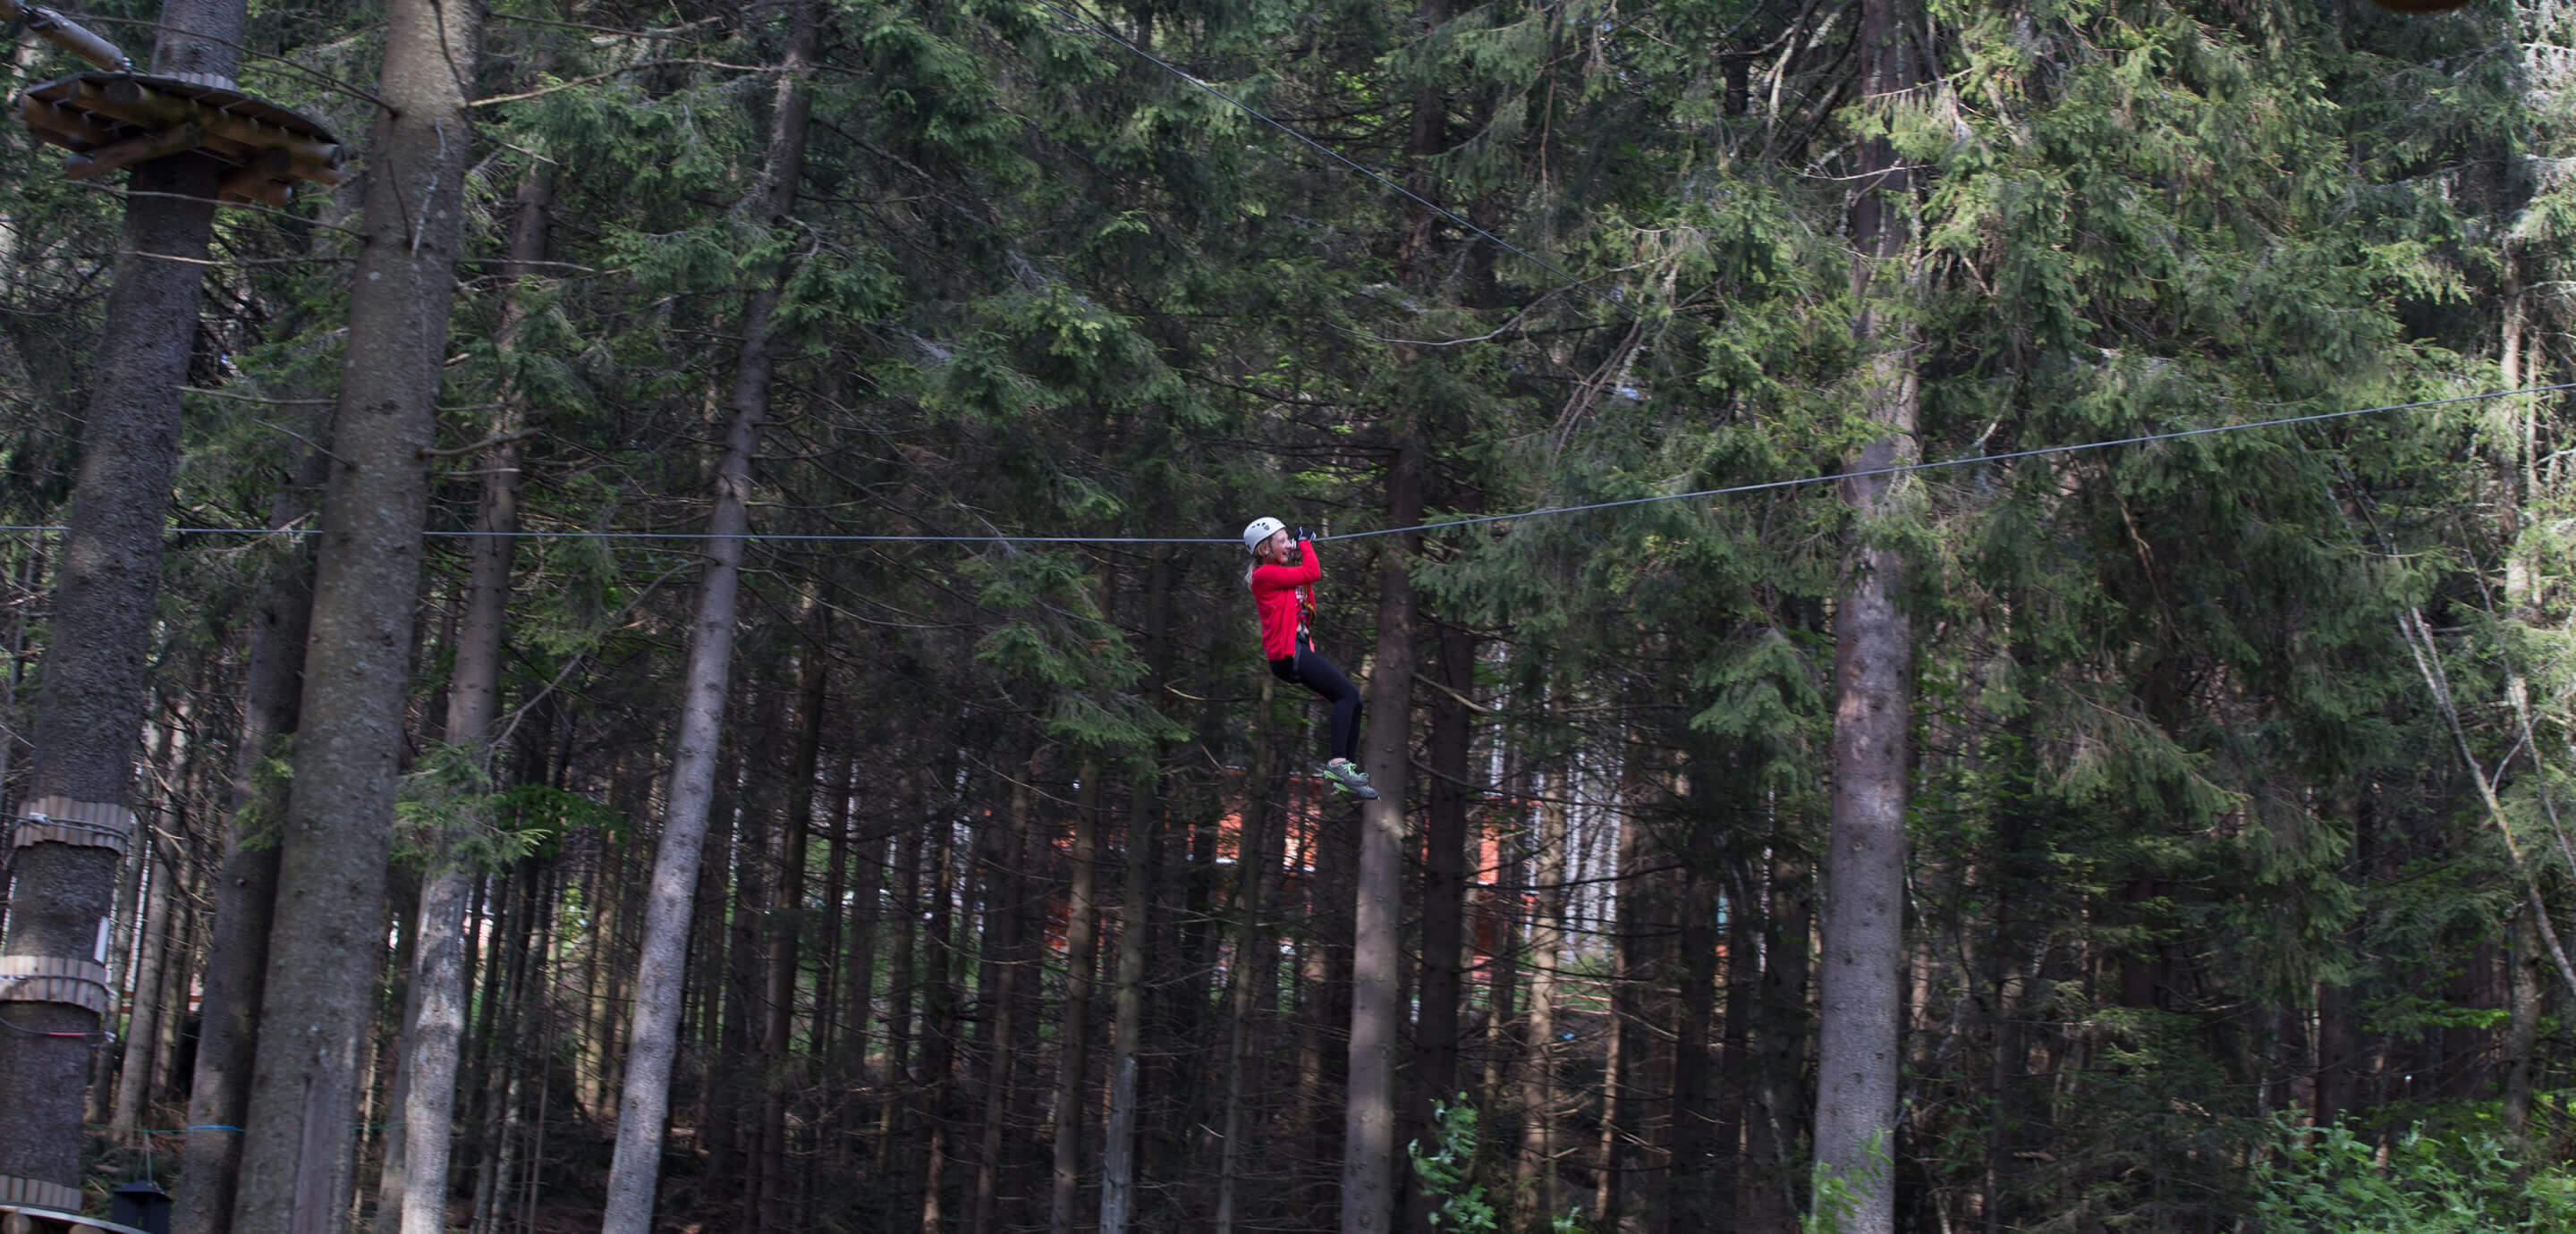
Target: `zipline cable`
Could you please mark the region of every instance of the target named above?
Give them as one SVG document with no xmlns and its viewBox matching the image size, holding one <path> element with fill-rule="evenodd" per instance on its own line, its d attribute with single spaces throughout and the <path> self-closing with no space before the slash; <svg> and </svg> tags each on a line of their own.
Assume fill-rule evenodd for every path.
<svg viewBox="0 0 2576 1234">
<path fill-rule="evenodd" d="M 1542 517 L 1816 485 L 1849 480 L 2076 453 L 2117 447 L 2430 408 L 2462 403 L 2576 390 L 2575 381 L 2385 405 L 2168 431 L 1995 454 L 1985 454 L 1683 492 L 1470 517 L 1315 537 L 1318 542 L 1354 540 L 1399 534 L 1428 533 L 1509 520 Z M 1237 537 L 1160 537 L 786 533 L 749 532 L 738 535 L 672 532 L 427 530 L 427 538 L 467 539 L 506 536 L 524 539 L 637 540 L 688 542 L 735 538 L 776 543 L 880 543 L 1240 545 Z M 174 527 L 164 531 L 172 535 L 291 536 L 318 534 L 318 528 Z M 62 525 L 0 525 L 0 533 L 60 533 L 70 530 Z"/>
<path fill-rule="evenodd" d="M 1514 245 L 1491 232 L 1417 194 L 1382 173 L 1348 157 L 1128 41 L 1102 23 L 1085 18 L 1053 0 L 1037 0 L 1041 5 L 1180 79 L 1341 164 L 1360 173 L 1446 219 L 1558 276 L 1568 285 L 1582 287 L 1617 312 L 1634 320 L 1635 312 L 1619 298 L 1596 287 L 1592 283 Z"/>
<path fill-rule="evenodd" d="M 2080 452 L 2129 445 L 2434 407 L 2449 404 L 2576 389 L 2576 381 L 2502 391 L 2494 391 L 2398 404 L 2171 431 L 2108 440 L 2044 447 L 1992 455 L 1979 455 L 1670 494 L 1456 519 L 1413 526 L 1356 532 L 1317 538 L 1321 540 L 1346 540 L 1441 530 L 1513 519 L 1573 513 L 1679 500 L 1738 494 L 1873 477 Z"/>
</svg>

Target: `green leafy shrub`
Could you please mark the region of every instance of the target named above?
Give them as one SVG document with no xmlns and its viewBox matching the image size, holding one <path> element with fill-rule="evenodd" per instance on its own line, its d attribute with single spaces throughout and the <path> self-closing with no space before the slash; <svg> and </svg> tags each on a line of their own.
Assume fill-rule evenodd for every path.
<svg viewBox="0 0 2576 1234">
<path fill-rule="evenodd" d="M 2561 1171 L 2538 1171 L 2525 1178 L 2502 1140 L 2489 1134 L 2432 1135 L 2415 1126 L 2383 1147 L 2342 1124 L 2319 1128 L 2279 1121 L 2274 1149 L 2257 1169 L 2258 1215 L 2263 1231 L 2370 1231 L 2376 1234 L 2481 1234 L 2504 1231 L 2559 1231 L 2576 1229 L 2576 1179 Z"/>
</svg>

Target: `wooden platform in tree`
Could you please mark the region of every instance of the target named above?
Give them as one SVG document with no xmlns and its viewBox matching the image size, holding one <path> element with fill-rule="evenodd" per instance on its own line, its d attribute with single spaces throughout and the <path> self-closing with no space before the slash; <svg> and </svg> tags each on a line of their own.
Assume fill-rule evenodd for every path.
<svg viewBox="0 0 2576 1234">
<path fill-rule="evenodd" d="M 18 116 L 39 140 L 70 150 L 64 173 L 75 180 L 92 178 L 148 160 L 190 151 L 230 167 L 218 195 L 224 201 L 285 204 L 297 180 L 332 186 L 341 182 L 344 151 L 337 137 L 315 120 L 235 91 L 228 84 L 187 78 L 98 71 L 58 79 L 28 89 L 19 99 Z"/>
<path fill-rule="evenodd" d="M 47 1209 L 15 1205 L 0 1205 L 0 1234 L 145 1234 L 134 1227 Z"/>
</svg>

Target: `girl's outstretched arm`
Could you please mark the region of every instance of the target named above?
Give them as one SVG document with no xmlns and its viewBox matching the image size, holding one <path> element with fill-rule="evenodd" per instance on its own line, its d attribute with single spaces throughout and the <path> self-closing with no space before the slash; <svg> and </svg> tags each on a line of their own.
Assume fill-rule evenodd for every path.
<svg viewBox="0 0 2576 1234">
<path fill-rule="evenodd" d="M 1311 541 L 1300 541 L 1302 560 L 1298 566 L 1266 564 L 1254 568 L 1253 579 L 1256 589 L 1287 588 L 1305 585 L 1320 579 L 1320 566 Z"/>
</svg>

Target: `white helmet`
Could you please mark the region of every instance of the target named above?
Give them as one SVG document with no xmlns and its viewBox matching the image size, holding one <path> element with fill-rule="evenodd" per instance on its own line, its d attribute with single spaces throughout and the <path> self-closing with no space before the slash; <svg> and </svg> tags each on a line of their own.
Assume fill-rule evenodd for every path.
<svg viewBox="0 0 2576 1234">
<path fill-rule="evenodd" d="M 1243 539 L 1248 552 L 1257 553 L 1260 547 L 1285 526 L 1279 519 L 1268 517 L 1254 519 L 1243 531 Z"/>
</svg>

